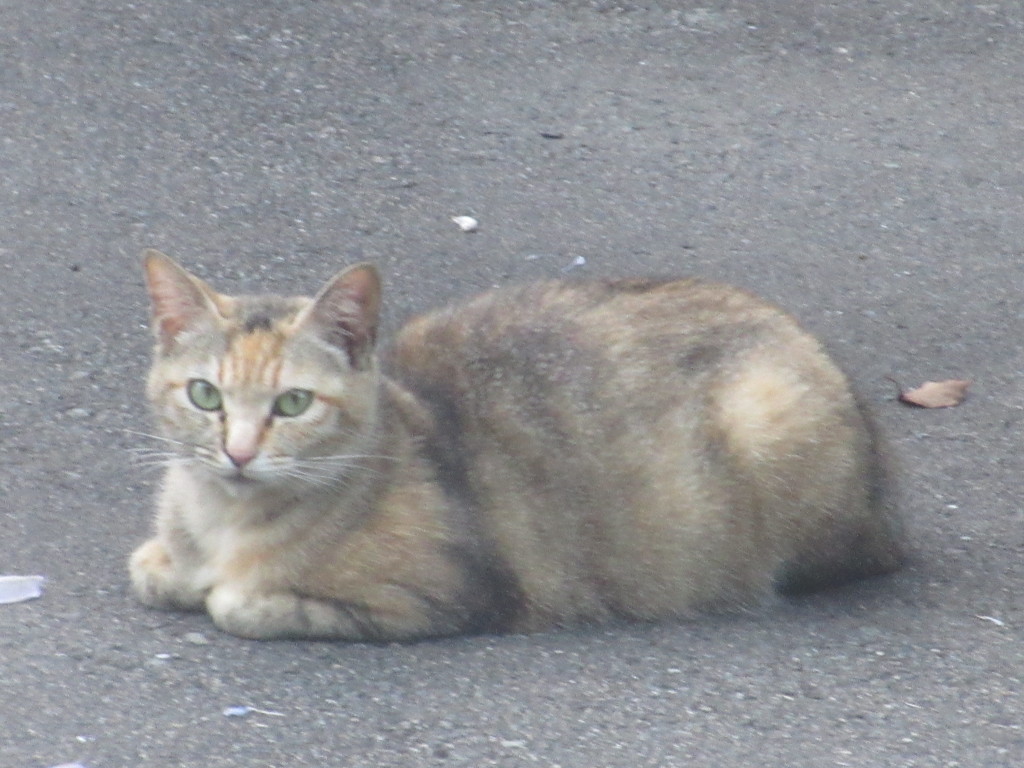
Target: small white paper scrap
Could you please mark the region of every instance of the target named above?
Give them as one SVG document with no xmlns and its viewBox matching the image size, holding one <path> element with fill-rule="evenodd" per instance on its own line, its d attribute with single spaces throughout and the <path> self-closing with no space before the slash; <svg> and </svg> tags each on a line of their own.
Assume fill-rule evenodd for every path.
<svg viewBox="0 0 1024 768">
<path fill-rule="evenodd" d="M 471 216 L 462 215 L 452 217 L 451 220 L 464 232 L 471 232 L 475 231 L 479 228 L 479 224 L 478 220 Z"/>
<path fill-rule="evenodd" d="M 562 269 L 562 272 L 568 272 L 578 267 L 585 266 L 587 262 L 585 257 L 581 255 L 574 257 L 572 262 Z"/>
<path fill-rule="evenodd" d="M 42 585 L 45 577 L 39 576 L 20 576 L 10 575 L 8 576 L 0 576 L 0 604 L 12 604 L 38 598 L 42 595 Z"/>
<path fill-rule="evenodd" d="M 222 714 L 226 717 L 245 717 L 251 713 L 255 713 L 269 716 L 280 717 L 285 717 L 284 713 L 266 710 L 246 705 L 240 705 L 236 706 L 230 706 L 223 709 Z"/>
</svg>

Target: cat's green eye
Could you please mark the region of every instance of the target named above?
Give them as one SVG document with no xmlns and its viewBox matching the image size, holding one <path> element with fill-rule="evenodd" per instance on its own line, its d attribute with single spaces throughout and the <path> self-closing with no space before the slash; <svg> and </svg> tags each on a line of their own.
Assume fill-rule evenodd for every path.
<svg viewBox="0 0 1024 768">
<path fill-rule="evenodd" d="M 196 408 L 206 411 L 216 411 L 221 409 L 223 404 L 222 395 L 218 388 L 208 381 L 201 379 L 194 379 L 188 382 L 187 389 L 187 394 L 189 399 Z"/>
<path fill-rule="evenodd" d="M 278 396 L 275 400 L 273 406 L 273 411 L 274 415 L 286 417 L 292 417 L 299 416 L 308 409 L 313 400 L 313 394 L 311 391 L 302 389 L 291 389 Z"/>
</svg>

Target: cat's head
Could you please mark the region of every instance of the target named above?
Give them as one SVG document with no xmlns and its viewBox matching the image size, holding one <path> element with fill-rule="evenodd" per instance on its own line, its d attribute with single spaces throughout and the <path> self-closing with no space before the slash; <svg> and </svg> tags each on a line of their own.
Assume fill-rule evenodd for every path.
<svg viewBox="0 0 1024 768">
<path fill-rule="evenodd" d="M 164 437 L 175 445 L 176 459 L 233 485 L 333 485 L 357 469 L 367 450 L 367 441 L 374 432 L 380 380 L 374 350 L 380 303 L 380 281 L 374 266 L 363 264 L 346 269 L 329 281 L 315 298 L 222 295 L 163 254 L 150 249 L 142 255 L 156 341 L 147 392 Z"/>
</svg>

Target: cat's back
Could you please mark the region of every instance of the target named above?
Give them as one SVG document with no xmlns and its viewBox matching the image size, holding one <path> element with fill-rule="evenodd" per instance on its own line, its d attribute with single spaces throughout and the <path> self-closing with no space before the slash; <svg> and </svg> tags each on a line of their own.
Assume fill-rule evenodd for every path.
<svg viewBox="0 0 1024 768">
<path fill-rule="evenodd" d="M 397 337 L 392 374 L 432 412 L 433 444 L 444 447 L 442 462 L 459 466 L 468 483 L 501 506 L 540 493 L 534 509 L 586 507 L 618 499 L 621 506 L 681 507 L 680 498 L 718 499 L 724 507 L 750 504 L 735 497 L 801 493 L 810 499 L 830 495 L 838 474 L 867 489 L 875 441 L 843 374 L 813 338 L 787 313 L 742 289 L 696 280 L 626 280 L 581 282 L 544 282 L 498 289 L 411 321 Z"/>
<path fill-rule="evenodd" d="M 494 385 L 491 394 L 548 399 L 566 391 L 613 382 L 631 392 L 657 400 L 669 381 L 680 387 L 706 387 L 709 379 L 729 373 L 750 349 L 784 349 L 791 360 L 810 356 L 816 363 L 821 355 L 817 342 L 803 331 L 789 315 L 753 295 L 734 287 L 692 279 L 678 280 L 635 279 L 579 282 L 547 281 L 495 289 L 411 320 L 398 334 L 393 357 L 399 376 L 416 388 L 450 390 L 467 395 L 483 383 Z"/>
</svg>

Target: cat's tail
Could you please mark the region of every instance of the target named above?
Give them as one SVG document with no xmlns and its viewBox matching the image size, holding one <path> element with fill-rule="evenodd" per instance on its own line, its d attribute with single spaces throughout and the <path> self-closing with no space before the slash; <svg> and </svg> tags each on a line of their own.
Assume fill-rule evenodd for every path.
<svg viewBox="0 0 1024 768">
<path fill-rule="evenodd" d="M 766 347 L 752 349 L 717 393 L 717 411 L 731 455 L 753 501 L 754 511 L 764 523 L 764 549 L 772 553 L 775 587 L 783 593 L 802 592 L 893 571 L 903 562 L 902 527 L 896 514 L 888 463 L 874 424 L 852 394 L 846 378 L 810 337 L 795 334 L 785 346 L 785 355 Z"/>
<path fill-rule="evenodd" d="M 899 569 L 906 561 L 905 528 L 898 511 L 898 490 L 895 485 L 892 458 L 870 413 L 858 402 L 857 409 L 862 426 L 863 444 L 859 452 L 857 470 L 852 479 L 857 481 L 849 509 L 842 510 L 829 529 L 823 530 L 817 540 L 785 562 L 776 577 L 776 587 L 782 594 L 800 594 L 840 585 L 858 579 L 889 574 Z"/>
</svg>

